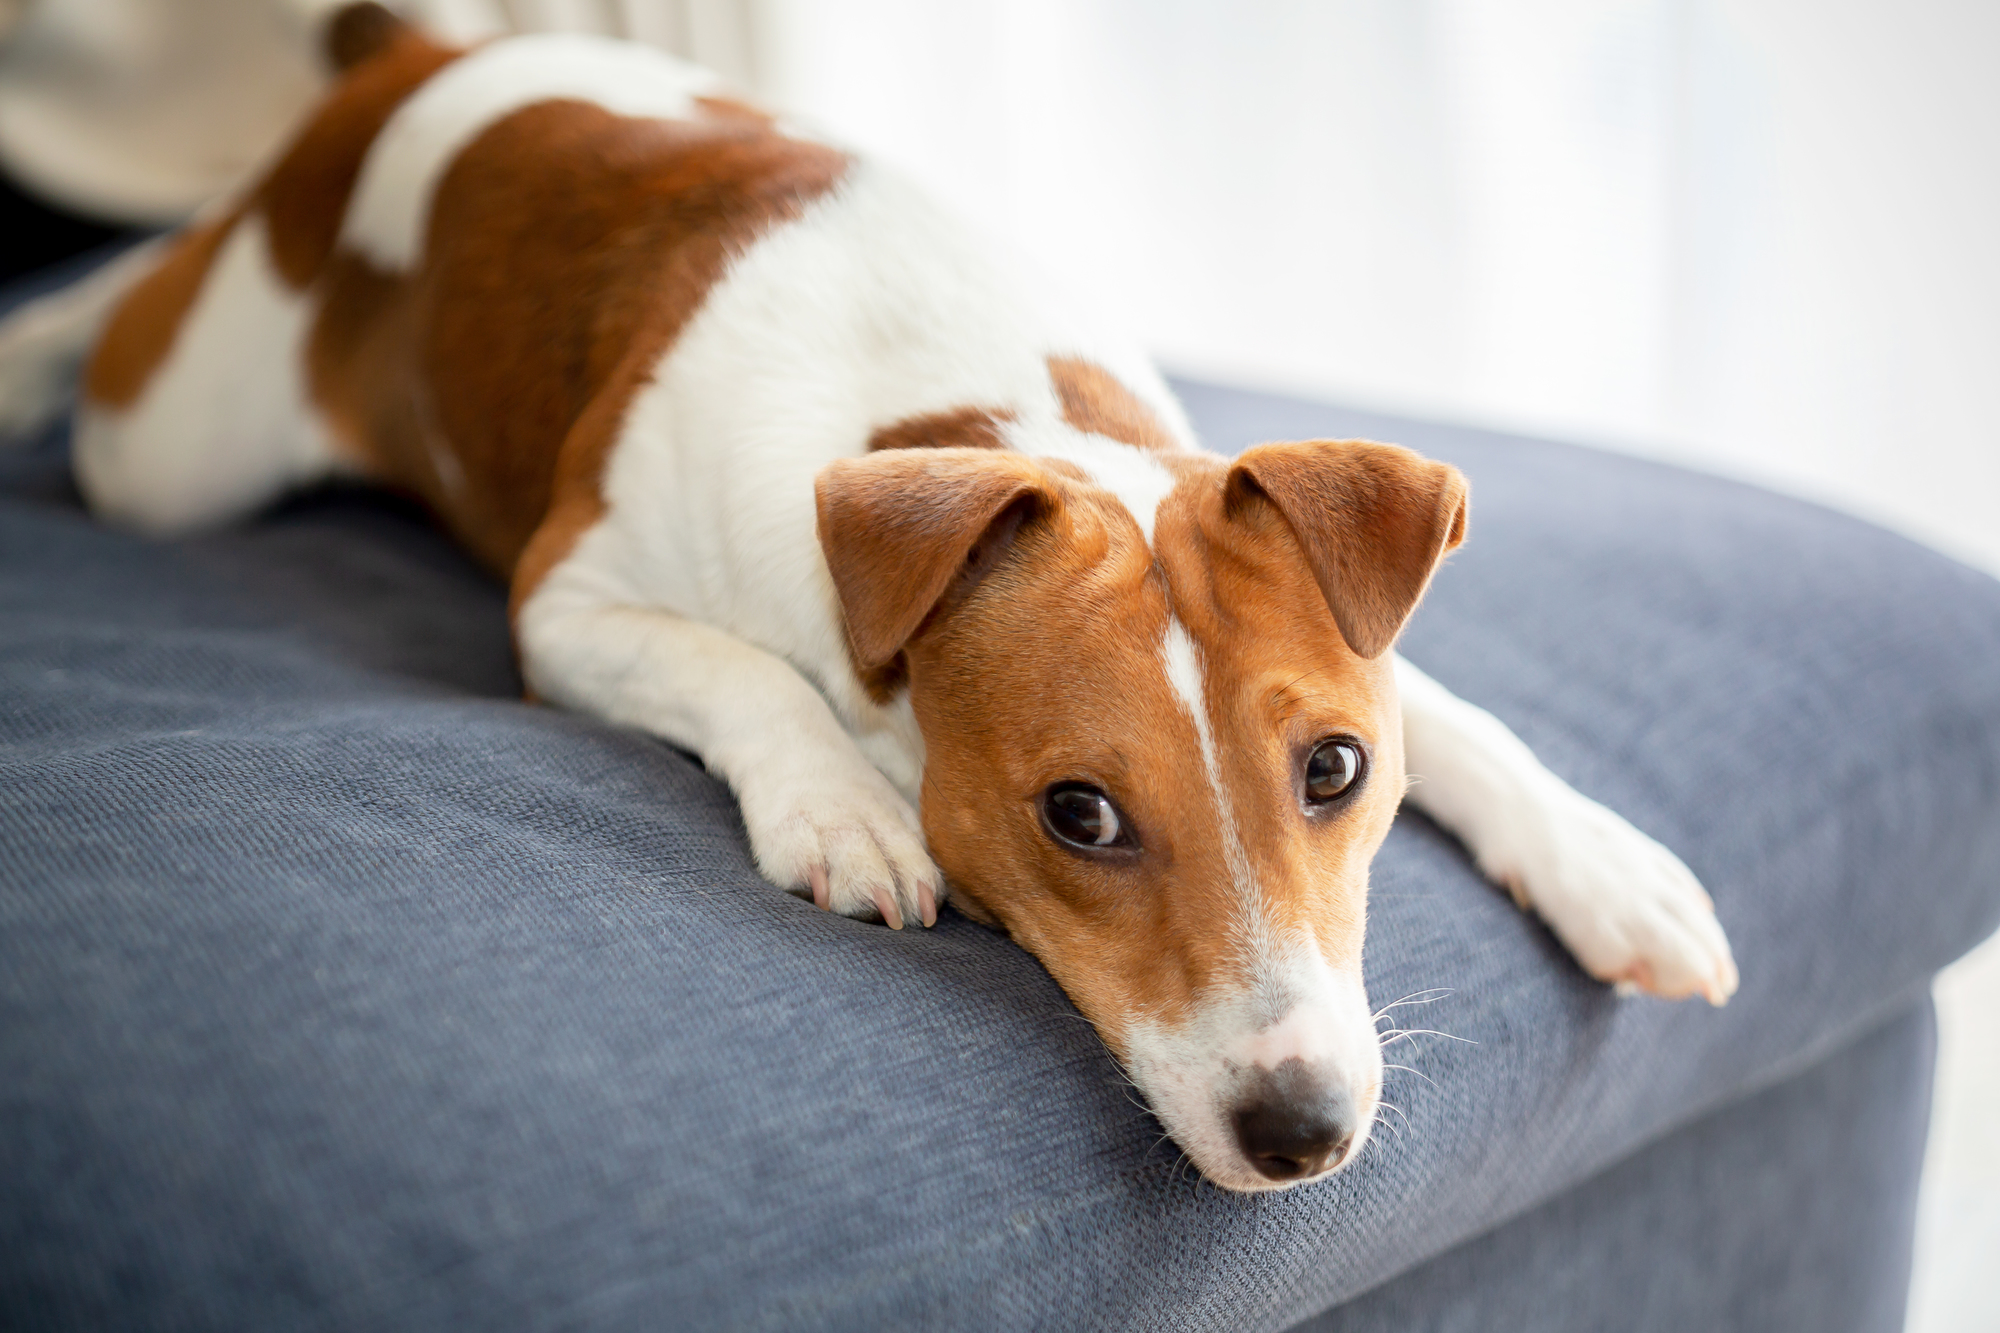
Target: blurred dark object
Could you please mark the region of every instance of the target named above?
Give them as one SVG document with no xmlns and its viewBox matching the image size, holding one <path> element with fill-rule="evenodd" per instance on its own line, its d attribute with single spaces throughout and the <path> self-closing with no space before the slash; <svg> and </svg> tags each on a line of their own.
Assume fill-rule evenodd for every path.
<svg viewBox="0 0 2000 1333">
<path fill-rule="evenodd" d="M 136 240 L 144 232 L 128 226 L 109 224 L 55 207 L 27 192 L 4 174 L 0 174 L 0 253 L 0 282 L 7 282 L 23 274 L 122 239 Z"/>
</svg>

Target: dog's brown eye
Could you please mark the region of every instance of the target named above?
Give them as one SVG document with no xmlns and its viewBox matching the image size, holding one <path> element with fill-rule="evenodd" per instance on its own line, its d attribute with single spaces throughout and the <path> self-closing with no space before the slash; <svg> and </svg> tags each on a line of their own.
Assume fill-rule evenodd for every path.
<svg viewBox="0 0 2000 1333">
<path fill-rule="evenodd" d="M 1085 849 L 1102 849 L 1130 846 L 1131 842 L 1115 805 L 1104 792 L 1086 783 L 1058 783 L 1045 791 L 1041 804 L 1044 825 L 1059 840 Z"/>
<path fill-rule="evenodd" d="M 1363 762 L 1361 751 L 1353 742 L 1335 739 L 1321 742 L 1308 757 L 1305 776 L 1305 790 L 1308 801 L 1327 802 L 1343 796 L 1354 787 L 1362 772 Z"/>
</svg>

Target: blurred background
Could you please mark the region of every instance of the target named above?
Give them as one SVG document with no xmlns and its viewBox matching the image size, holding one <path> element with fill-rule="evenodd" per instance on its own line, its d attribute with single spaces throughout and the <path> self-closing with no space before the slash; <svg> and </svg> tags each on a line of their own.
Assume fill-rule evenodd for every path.
<svg viewBox="0 0 2000 1333">
<path fill-rule="evenodd" d="M 1858 513 L 1996 574 L 2000 561 L 2000 3 L 1969 0 L 965 0 L 412 0 L 396 7 L 458 39 L 557 27 L 635 36 L 714 66 L 766 101 L 904 167 L 969 216 L 1114 313 L 1174 372 L 1387 411 L 1585 441 L 1734 475 Z M 0 0 L 0 213 L 14 270 L 135 226 L 174 222 L 237 179 L 274 145 L 319 84 L 310 35 L 320 0 Z M 1943 1053 L 1910 1326 L 1919 1333 L 2000 1327 L 2000 947 L 1990 943 L 1940 981 Z"/>
</svg>

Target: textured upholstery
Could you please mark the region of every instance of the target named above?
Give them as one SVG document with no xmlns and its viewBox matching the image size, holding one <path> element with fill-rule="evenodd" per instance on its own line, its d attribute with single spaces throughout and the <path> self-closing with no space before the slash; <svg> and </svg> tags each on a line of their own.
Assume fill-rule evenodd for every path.
<svg viewBox="0 0 2000 1333">
<path fill-rule="evenodd" d="M 1812 1068 L 1681 1129 L 1545 1204 L 1298 1327 L 1293 1333 L 1630 1333 L 1637 1330 L 1767 1333 L 1896 1333 L 1903 1328 L 1919 1177 L 1928 1124 L 1936 1028 L 1928 996 Z"/>
<path fill-rule="evenodd" d="M 1470 869 L 1460 848 L 1417 814 L 1402 815 L 1375 867 L 1367 971 L 1378 1004 L 1435 986 L 1450 993 L 1406 1014 L 1467 1040 L 1402 1042 L 1389 1129 L 1334 1182 L 1271 1197 L 1235 1197 L 1194 1179 L 1054 984 L 1023 951 L 950 912 L 935 931 L 894 933 L 822 914 L 756 878 L 729 794 L 686 756 L 636 733 L 518 702 L 499 591 L 408 509 L 362 492 L 316 493 L 236 530 L 164 546 L 96 528 L 76 505 L 55 437 L 0 460 L 0 1323 L 65 1328 L 1285 1328 L 1557 1197 L 1679 1127 L 1821 1063 L 1919 1002 L 1930 974 L 1993 928 L 2000 903 L 2000 584 L 1864 525 L 1736 485 L 1607 455 L 1188 385 L 1189 407 L 1213 444 L 1350 431 L 1396 438 L 1463 466 L 1474 481 L 1472 540 L 1443 573 L 1404 642 L 1413 661 L 1513 724 L 1555 769 L 1677 849 L 1713 891 L 1736 946 L 1744 988 L 1727 1010 L 1612 997 Z"/>
</svg>

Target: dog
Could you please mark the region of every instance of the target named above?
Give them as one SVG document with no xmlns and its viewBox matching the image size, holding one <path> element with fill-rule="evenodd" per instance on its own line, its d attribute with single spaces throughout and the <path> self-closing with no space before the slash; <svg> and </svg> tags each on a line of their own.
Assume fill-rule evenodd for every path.
<svg viewBox="0 0 2000 1333">
<path fill-rule="evenodd" d="M 1604 982 L 1723 1004 L 1738 974 L 1707 893 L 1673 853 L 1554 777 L 1505 726 L 1394 655 L 1396 636 L 1467 525 L 1467 483 L 1455 469 L 1386 443 L 1323 441 L 1259 445 L 1232 459 L 1205 453 L 1146 357 L 1026 275 L 892 171 L 734 98 L 712 75 L 642 47 L 573 36 L 510 37 L 464 52 L 365 4 L 331 19 L 334 87 L 260 179 L 175 236 L 20 315 L 0 334 L 0 399 L 17 423 L 50 410 L 64 357 L 86 358 L 74 431 L 75 478 L 103 520 L 162 537 L 232 521 L 294 487 L 349 474 L 412 492 L 511 589 L 511 623 L 530 696 L 648 732 L 697 754 L 736 793 L 757 867 L 772 884 L 849 918 L 930 926 L 944 901 L 1018 940 L 1058 979 L 1204 1176 L 1234 1191 L 1266 1191 L 1324 1178 L 1360 1151 L 1378 1106 L 1383 1064 L 1361 968 L 1369 864 L 1407 793 Z"/>
</svg>

